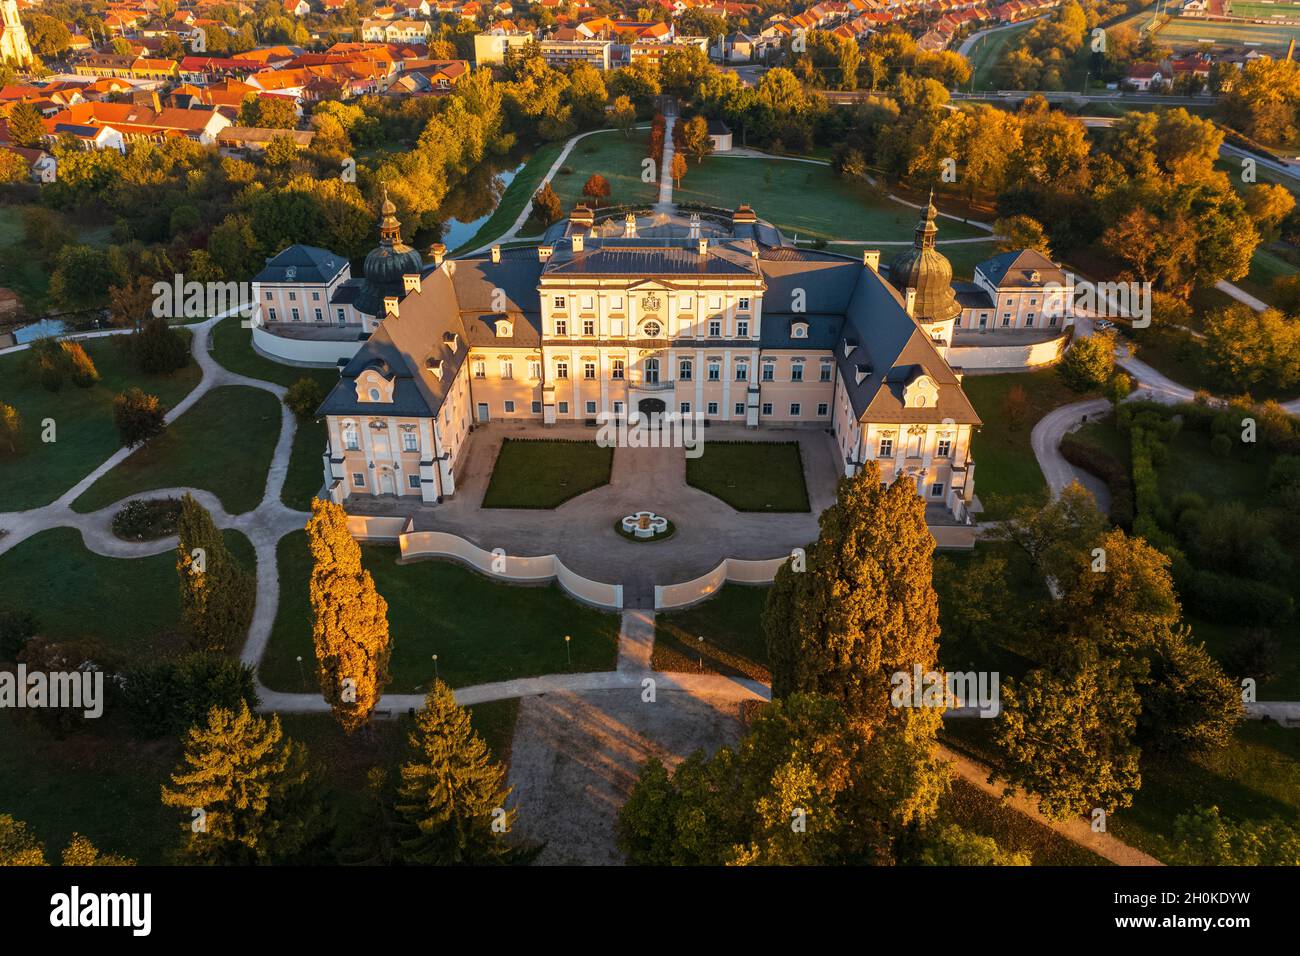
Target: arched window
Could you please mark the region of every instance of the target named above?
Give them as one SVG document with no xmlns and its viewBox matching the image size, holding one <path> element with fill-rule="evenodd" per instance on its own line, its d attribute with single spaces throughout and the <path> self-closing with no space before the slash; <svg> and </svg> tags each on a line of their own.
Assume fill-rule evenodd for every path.
<svg viewBox="0 0 1300 956">
<path fill-rule="evenodd" d="M 656 358 L 647 358 L 644 363 L 644 379 L 646 384 L 659 384 L 659 360 Z"/>
<path fill-rule="evenodd" d="M 359 436 L 355 422 L 348 421 L 343 424 L 342 431 L 343 441 L 345 449 L 350 450 L 359 450 Z"/>
</svg>

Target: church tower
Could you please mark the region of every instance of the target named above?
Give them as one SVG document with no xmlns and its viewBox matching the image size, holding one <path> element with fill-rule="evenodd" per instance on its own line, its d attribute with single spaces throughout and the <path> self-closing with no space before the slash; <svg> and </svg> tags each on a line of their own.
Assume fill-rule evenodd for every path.
<svg viewBox="0 0 1300 956">
<path fill-rule="evenodd" d="M 0 0 L 0 61 L 19 67 L 30 67 L 34 60 L 24 27 L 20 19 L 16 0 Z"/>
</svg>

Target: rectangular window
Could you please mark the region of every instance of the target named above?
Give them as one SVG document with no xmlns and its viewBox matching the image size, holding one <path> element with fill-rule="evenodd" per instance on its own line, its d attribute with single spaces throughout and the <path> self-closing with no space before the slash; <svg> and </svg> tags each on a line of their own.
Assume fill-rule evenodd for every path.
<svg viewBox="0 0 1300 956">
<path fill-rule="evenodd" d="M 690 381 L 692 378 L 692 363 L 689 359 L 684 359 L 679 362 L 679 372 L 678 379 L 684 381 Z"/>
<path fill-rule="evenodd" d="M 740 297 L 738 300 L 738 309 L 741 311 L 749 311 L 750 307 L 750 299 L 747 297 Z"/>
<path fill-rule="evenodd" d="M 791 367 L 791 382 L 803 382 L 803 365 L 800 363 L 794 363 Z"/>
<path fill-rule="evenodd" d="M 559 295 L 554 297 L 554 308 L 557 310 L 562 310 L 566 308 L 566 300 L 565 296 Z"/>
<path fill-rule="evenodd" d="M 707 413 L 710 415 L 718 415 L 718 402 L 708 402 L 707 405 Z"/>
<path fill-rule="evenodd" d="M 402 432 L 402 439 L 403 451 L 412 452 L 418 451 L 419 447 L 418 436 L 416 432 L 412 431 Z"/>
<path fill-rule="evenodd" d="M 569 375 L 568 364 L 566 361 L 559 361 L 556 366 L 556 375 L 557 379 L 568 379 Z"/>
<path fill-rule="evenodd" d="M 892 438 L 881 438 L 878 457 L 883 458 L 893 458 L 893 442 Z"/>
<path fill-rule="evenodd" d="M 616 416 L 620 416 L 623 415 L 625 408 L 624 402 L 620 401 L 615 401 L 613 404 L 613 411 Z"/>
<path fill-rule="evenodd" d="M 735 371 L 735 375 L 736 381 L 746 381 L 748 377 L 748 366 L 744 363 L 737 363 Z"/>
<path fill-rule="evenodd" d="M 1025 323 L 1026 327 L 1032 327 L 1034 323 L 1034 313 L 1031 312 L 1026 314 L 1026 321 Z"/>
<path fill-rule="evenodd" d="M 819 380 L 824 383 L 832 381 L 833 367 L 832 363 L 827 362 L 823 362 L 820 367 L 820 373 Z"/>
<path fill-rule="evenodd" d="M 533 401 L 531 404 L 531 410 L 533 414 L 541 414 L 542 410 L 542 403 L 539 401 Z"/>
<path fill-rule="evenodd" d="M 749 337 L 749 322 L 741 320 L 737 322 L 737 337 Z"/>
<path fill-rule="evenodd" d="M 287 294 L 290 301 L 296 301 L 296 292 L 291 291 Z"/>
<path fill-rule="evenodd" d="M 774 381 L 774 377 L 775 367 L 774 363 L 765 363 L 762 368 L 761 377 L 762 381 L 767 382 Z"/>
<path fill-rule="evenodd" d="M 515 402 L 512 400 L 506 400 L 503 404 L 505 413 L 510 414 L 515 413 Z"/>
<path fill-rule="evenodd" d="M 771 416 L 773 413 L 773 407 L 772 403 L 763 403 L 761 409 L 763 416 Z"/>
<path fill-rule="evenodd" d="M 312 301 L 320 301 L 320 292 L 312 292 Z M 1032 299 L 1031 302 L 1032 305 Z"/>
<path fill-rule="evenodd" d="M 418 490 L 420 487 L 420 476 L 417 474 L 410 474 L 408 477 L 408 487 L 414 490 Z"/>
<path fill-rule="evenodd" d="M 931 496 L 938 498 L 942 497 L 944 490 L 944 483 L 936 483 L 931 486 Z"/>
<path fill-rule="evenodd" d="M 791 417 L 798 417 L 801 413 L 801 408 L 800 403 L 790 403 L 790 413 Z"/>
<path fill-rule="evenodd" d="M 585 380 L 594 380 L 596 377 L 596 366 L 594 362 L 585 362 L 583 368 L 583 375 Z"/>
<path fill-rule="evenodd" d="M 708 327 L 709 331 L 708 332 L 709 336 L 714 337 L 719 337 L 721 334 L 721 322 L 718 320 L 710 320 Z"/>
<path fill-rule="evenodd" d="M 541 365 L 540 361 L 534 360 L 530 360 L 528 364 L 528 370 L 529 378 L 533 380 L 539 380 L 541 376 Z"/>
<path fill-rule="evenodd" d="M 558 402 L 558 413 L 562 415 L 567 415 L 569 412 L 569 405 L 568 401 Z"/>
<path fill-rule="evenodd" d="M 272 308 L 268 310 L 269 320 L 273 322 L 277 320 L 276 309 Z"/>
<path fill-rule="evenodd" d="M 324 322 L 323 314 L 321 309 L 314 309 L 314 318 L 316 322 Z"/>
<path fill-rule="evenodd" d="M 686 415 L 691 413 L 691 403 L 687 401 L 688 402 L 682 402 L 679 404 L 680 414 Z"/>
<path fill-rule="evenodd" d="M 341 308 L 336 310 L 337 320 L 339 324 L 346 324 L 346 319 L 345 310 Z"/>
<path fill-rule="evenodd" d="M 737 402 L 734 406 L 736 416 L 744 416 L 746 413 L 746 406 L 744 402 Z"/>
<path fill-rule="evenodd" d="M 267 301 L 273 301 L 273 296 L 271 291 L 265 292 L 265 297 Z"/>
<path fill-rule="evenodd" d="M 486 369 L 485 362 L 481 360 L 476 360 L 473 364 L 473 377 L 477 379 L 483 379 L 486 375 Z"/>
<path fill-rule="evenodd" d="M 710 362 L 708 366 L 708 381 L 720 381 L 720 371 L 721 367 L 718 362 Z"/>
<path fill-rule="evenodd" d="M 595 415 L 597 408 L 597 402 L 593 400 L 589 400 L 585 402 L 586 414 L 591 415 Z"/>
<path fill-rule="evenodd" d="M 292 321 L 296 322 L 300 321 L 300 314 L 299 309 L 293 307 L 292 312 Z"/>
<path fill-rule="evenodd" d="M 822 417 L 829 415 L 829 408 L 828 403 L 819 403 L 817 407 L 817 416 Z"/>
<path fill-rule="evenodd" d="M 563 319 L 557 319 L 555 322 L 555 334 L 558 336 L 567 336 L 567 321 Z"/>
<path fill-rule="evenodd" d="M 951 449 L 951 439 L 938 439 L 937 446 L 936 455 L 941 458 L 945 458 L 949 457 Z"/>
<path fill-rule="evenodd" d="M 596 333 L 596 324 L 594 320 L 587 319 L 583 323 L 583 335 L 589 337 L 594 337 Z"/>
<path fill-rule="evenodd" d="M 365 487 L 366 482 L 364 473 L 357 472 L 352 475 L 354 487 Z"/>
<path fill-rule="evenodd" d="M 502 360 L 500 363 L 500 377 L 503 379 L 513 379 L 513 362 L 509 360 Z"/>
<path fill-rule="evenodd" d="M 617 359 L 612 361 L 611 374 L 612 379 L 616 380 L 620 380 L 624 379 L 625 371 L 624 359 Z"/>
</svg>

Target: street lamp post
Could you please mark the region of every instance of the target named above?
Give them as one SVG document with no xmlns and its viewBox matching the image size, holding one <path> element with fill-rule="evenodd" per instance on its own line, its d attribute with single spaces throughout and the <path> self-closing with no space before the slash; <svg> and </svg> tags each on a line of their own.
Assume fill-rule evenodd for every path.
<svg viewBox="0 0 1300 956">
<path fill-rule="evenodd" d="M 435 671 L 435 681 L 440 679 L 438 664 L 438 654 L 432 654 L 432 660 L 434 665 Z"/>
<path fill-rule="evenodd" d="M 566 653 L 566 660 L 569 668 L 572 669 L 571 650 L 571 636 L 566 634 L 564 637 Z"/>
<path fill-rule="evenodd" d="M 300 678 L 304 691 L 306 690 L 305 671 L 303 665 L 303 657 L 299 654 L 296 659 L 300 673 Z"/>
</svg>

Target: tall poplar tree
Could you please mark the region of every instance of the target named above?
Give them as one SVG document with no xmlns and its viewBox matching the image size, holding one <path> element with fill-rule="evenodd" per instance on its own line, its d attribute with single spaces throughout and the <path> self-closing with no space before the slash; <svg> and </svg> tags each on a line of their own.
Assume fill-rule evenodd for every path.
<svg viewBox="0 0 1300 956">
<path fill-rule="evenodd" d="M 528 858 L 528 854 L 504 842 L 515 821 L 515 811 L 503 808 L 510 791 L 505 786 L 505 767 L 493 760 L 485 742 L 473 730 L 468 712 L 456 704 L 453 692 L 439 679 L 426 697 L 425 708 L 416 715 L 416 728 L 408 737 L 414 756 L 402 767 L 396 807 L 403 831 L 398 853 L 405 862 L 427 865 L 466 865 L 505 864 Z"/>
<path fill-rule="evenodd" d="M 390 640 L 386 601 L 376 591 L 371 574 L 362 568 L 360 548 L 348 529 L 346 511 L 335 503 L 317 499 L 312 502 L 313 514 L 307 525 L 309 547 L 314 563 L 310 584 L 310 598 L 314 616 L 313 633 L 320 687 L 341 726 L 349 734 L 367 722 L 389 679 Z"/>
<path fill-rule="evenodd" d="M 253 575 L 239 566 L 227 548 L 222 533 L 215 525 L 209 512 L 187 493 L 182 499 L 178 525 L 177 567 L 180 591 L 182 619 L 196 649 L 225 652 L 239 645 L 249 629 L 255 602 L 255 587 Z"/>
</svg>

